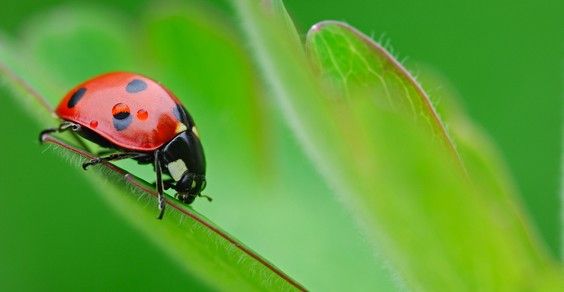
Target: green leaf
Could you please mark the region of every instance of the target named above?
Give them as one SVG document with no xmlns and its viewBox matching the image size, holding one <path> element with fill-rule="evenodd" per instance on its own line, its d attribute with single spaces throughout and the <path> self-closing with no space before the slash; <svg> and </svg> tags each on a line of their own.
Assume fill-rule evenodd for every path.
<svg viewBox="0 0 564 292">
<path fill-rule="evenodd" d="M 144 28 L 146 39 L 139 39 L 146 49 L 144 53 L 154 60 L 158 60 L 158 64 L 150 64 L 152 73 L 158 80 L 165 81 L 167 85 L 183 102 L 197 122 L 199 132 L 202 136 L 206 151 L 214 155 L 208 155 L 207 161 L 210 181 L 221 180 L 222 190 L 215 189 L 213 183 L 209 186 L 211 192 L 245 192 L 248 185 L 255 185 L 258 177 L 265 174 L 260 168 L 266 167 L 269 158 L 265 133 L 269 124 L 265 119 L 262 101 L 259 97 L 260 86 L 253 74 L 252 65 L 238 41 L 235 33 L 228 25 L 208 16 L 213 14 L 204 9 L 195 6 L 183 9 L 162 7 L 154 10 L 146 17 Z M 239 171 L 242 175 L 234 175 L 232 168 L 224 165 L 238 165 Z M 229 141 L 229 147 L 225 147 L 225 141 Z"/>
<path fill-rule="evenodd" d="M 93 8 L 62 8 L 43 15 L 28 24 L 19 46 L 20 62 L 23 66 L 35 69 L 18 72 L 49 100 L 52 105 L 56 105 L 68 89 L 85 80 L 97 75 L 113 71 L 138 71 L 142 66 L 138 51 L 134 49 L 134 37 L 127 29 L 129 23 L 110 11 Z"/>
<path fill-rule="evenodd" d="M 15 57 L 13 53 L 15 49 L 8 39 L 4 38 L 0 38 L 0 80 L 3 86 L 9 84 L 10 89 L 18 96 L 25 96 L 25 98 L 16 98 L 17 102 L 26 109 L 26 111 L 40 123 L 50 124 L 53 119 L 45 114 L 44 109 L 47 108 L 51 111 L 51 105 L 49 101 L 35 89 L 34 85 L 29 83 L 28 79 L 23 78 L 21 73 L 26 71 L 20 61 Z"/>
<path fill-rule="evenodd" d="M 120 168 L 108 163 L 100 170 L 85 174 L 99 193 L 127 219 L 176 260 L 188 272 L 201 278 L 211 287 L 221 290 L 303 290 L 303 287 L 238 241 L 220 229 L 200 214 L 172 199 L 168 199 L 169 205 L 164 221 L 156 220 L 156 209 L 154 200 L 146 194 L 154 196 L 154 192 L 140 181 Z M 31 29 L 26 44 L 26 51 L 20 50 L 19 54 L 10 51 L 9 46 L 2 46 L 2 60 L 10 60 L 1 66 L 2 76 L 6 85 L 15 89 L 17 99 L 34 100 L 43 95 L 30 94 L 31 84 L 38 84 L 52 102 L 79 78 L 83 79 L 91 75 L 114 69 L 118 65 L 125 70 L 138 67 L 134 58 L 129 57 L 127 44 L 134 43 L 129 40 L 131 35 L 127 33 L 119 34 L 113 28 L 122 26 L 113 17 L 103 17 L 99 14 L 93 15 L 88 12 L 66 12 L 62 15 L 57 15 L 38 23 L 52 29 L 38 30 L 36 35 Z M 62 147 L 64 157 L 74 156 L 68 153 L 77 153 L 81 160 L 93 156 L 57 138 L 46 136 L 46 142 Z M 51 106 L 43 104 L 43 112 L 37 114 L 45 121 L 54 121 L 50 116 Z M 98 61 L 82 63 L 92 55 L 99 56 Z M 86 47 L 72 45 L 84 41 L 90 44 Z M 47 76 L 41 74 L 47 67 L 51 73 Z M 135 192 L 132 193 L 129 185 L 133 185 Z M 77 17 L 86 14 L 90 17 Z M 93 38 L 96 42 L 87 42 Z M 19 73 L 27 77 L 22 78 Z"/>
<path fill-rule="evenodd" d="M 306 41 L 306 48 L 311 60 L 320 70 L 323 78 L 330 86 L 330 92 L 338 98 L 352 98 L 356 95 L 370 97 L 375 104 L 402 114 L 422 125 L 427 125 L 434 135 L 445 144 L 455 160 L 459 160 L 458 154 L 449 136 L 443 123 L 437 114 L 427 94 L 411 74 L 388 52 L 382 47 L 352 27 L 344 23 L 333 21 L 324 21 L 313 26 L 308 33 Z"/>
<path fill-rule="evenodd" d="M 305 151 L 354 216 L 356 216 L 377 251 L 383 254 L 398 271 L 407 286 L 414 289 L 437 290 L 511 290 L 530 289 L 542 284 L 544 279 L 552 277 L 555 266 L 549 259 L 537 256 L 539 248 L 523 240 L 520 226 L 506 226 L 505 222 L 516 222 L 515 214 L 508 212 L 497 213 L 497 206 L 489 206 L 488 191 L 477 188 L 468 180 L 454 147 L 426 94 L 404 68 L 386 52 L 365 36 L 345 25 L 338 23 L 326 23 L 316 26 L 309 36 L 308 48 L 317 47 L 311 53 L 320 60 L 317 65 L 327 84 L 341 92 L 328 94 L 309 70 L 301 48 L 287 30 L 283 15 L 278 15 L 255 1 L 233 1 L 243 21 L 243 27 L 251 44 L 254 55 L 273 91 L 280 108 Z M 356 84 L 366 85 L 358 89 L 349 87 L 351 76 Z"/>
<path fill-rule="evenodd" d="M 492 207 L 492 212 L 504 215 L 496 216 L 500 219 L 507 220 L 504 224 L 515 231 L 522 242 L 529 245 L 531 254 L 536 255 L 539 259 L 547 261 L 548 255 L 546 247 L 532 225 L 521 203 L 519 194 L 499 151 L 488 135 L 467 116 L 459 102 L 460 98 L 447 79 L 439 73 L 427 67 L 423 67 L 419 78 L 427 88 L 434 89 L 430 92 L 438 101 L 437 110 L 444 118 L 450 129 L 460 155 L 464 161 L 468 173 L 474 184 Z"/>
<path fill-rule="evenodd" d="M 418 111 L 424 121 L 437 121 L 437 132 L 446 130 L 439 119 L 427 95 L 422 88 L 398 62 L 380 46 L 353 28 L 343 23 L 327 21 L 316 25 L 310 30 L 306 44 L 310 56 L 321 71 L 322 77 L 345 98 L 353 98 L 354 95 L 373 98 L 378 105 L 387 108 L 391 108 L 400 113 L 411 115 Z M 485 135 L 476 129 L 462 111 L 449 90 L 445 89 L 446 81 L 435 81 L 436 85 L 441 85 L 444 89 L 438 97 L 443 102 L 444 112 L 447 116 L 447 121 L 453 134 L 472 180 L 491 208 L 491 212 L 500 220 L 504 221 L 502 225 L 516 233 L 513 235 L 528 246 L 530 254 L 546 261 L 547 257 L 546 251 L 534 234 L 534 230 L 529 226 L 518 200 L 513 186 L 497 154 Z M 407 104 L 419 104 L 417 111 L 409 113 L 407 109 L 397 105 L 402 103 Z M 406 99 L 414 100 L 406 103 Z"/>
<path fill-rule="evenodd" d="M 246 0 L 244 1 L 232 1 L 242 19 L 242 25 L 254 50 L 254 56 L 262 70 L 264 77 L 270 85 L 271 89 L 280 109 L 307 153 L 325 176 L 336 178 L 340 171 L 331 167 L 332 161 L 340 158 L 336 143 L 330 143 L 333 137 L 337 136 L 335 124 L 330 114 L 322 110 L 314 110 L 320 106 L 319 101 L 325 100 L 322 92 L 314 85 L 318 83 L 309 72 L 306 59 L 302 48 L 296 36 L 287 30 L 287 16 L 277 14 L 266 8 L 270 5 L 259 5 L 256 1 Z M 325 141 L 325 147 L 316 150 L 312 141 Z M 328 131 L 317 131 L 324 128 Z M 307 124 L 301 121 L 307 119 Z M 275 7 L 283 5 L 279 3 Z"/>
<path fill-rule="evenodd" d="M 202 216 L 191 208 L 174 199 L 167 199 L 168 211 L 162 221 L 155 220 L 155 209 L 154 202 L 157 195 L 153 187 L 138 179 L 133 175 L 110 163 L 106 163 L 96 174 L 86 175 L 112 205 L 172 256 L 182 263 L 190 263 L 185 265 L 188 271 L 207 281 L 209 285 L 218 289 L 225 289 L 260 290 L 264 289 L 285 290 L 305 290 L 300 285 L 274 266 Z M 44 142 L 61 147 L 63 155 L 68 156 L 70 151 L 80 157 L 71 161 L 80 162 L 95 158 L 93 155 L 52 136 L 44 135 Z M 132 191 L 123 187 L 129 185 Z M 81 163 L 77 163 L 77 169 Z"/>
<path fill-rule="evenodd" d="M 272 260 L 285 271 L 298 277 L 300 281 L 312 290 L 344 290 L 353 286 L 363 290 L 378 286 L 388 291 L 393 285 L 381 265 L 372 260 L 370 248 L 358 233 L 357 228 L 338 203 L 324 195 L 329 192 L 297 147 L 274 107 L 261 97 L 267 95 L 249 56 L 245 50 L 246 44 L 237 31 L 227 23 L 215 21 L 201 12 L 201 7 L 179 10 L 164 7 L 153 11 L 145 18 L 147 54 L 159 63 L 150 65 L 159 80 L 167 80 L 167 84 L 185 103 L 197 121 L 208 157 L 208 190 L 216 199 L 213 204 L 203 203 L 197 205 L 198 210 L 251 245 L 264 256 Z"/>
</svg>

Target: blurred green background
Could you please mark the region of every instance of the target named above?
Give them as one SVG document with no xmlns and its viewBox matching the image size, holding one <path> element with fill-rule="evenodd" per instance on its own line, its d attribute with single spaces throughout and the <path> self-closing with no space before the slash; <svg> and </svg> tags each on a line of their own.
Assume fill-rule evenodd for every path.
<svg viewBox="0 0 564 292">
<path fill-rule="evenodd" d="M 561 176 L 559 166 L 561 153 L 562 69 L 564 34 L 562 30 L 562 13 L 564 6 L 561 1 L 474 1 L 470 2 L 434 1 L 309 1 L 287 0 L 286 5 L 302 35 L 317 21 L 331 19 L 347 21 L 377 39 L 385 33 L 384 40 L 390 40 L 398 58 L 409 57 L 405 63 L 417 73 L 418 63 L 433 67 L 443 73 L 458 90 L 471 117 L 488 132 L 499 146 L 521 192 L 524 203 L 542 236 L 553 253 L 560 253 L 559 186 Z M 206 288 L 196 279 L 191 279 L 169 258 L 124 221 L 90 190 L 76 197 L 76 189 L 82 184 L 80 174 L 57 156 L 45 153 L 36 143 L 36 134 L 41 128 L 8 96 L 10 92 L 1 89 L 0 123 L 4 126 L 2 149 L 5 156 L 0 166 L 0 227 L 0 286 L 3 290 L 23 287 L 36 290 L 71 289 L 106 289 L 183 290 L 187 287 Z M 76 5 L 77 1 L 40 1 L 3 1 L 0 13 L 0 32 L 16 40 L 25 29 L 28 20 L 61 5 Z M 114 1 L 98 1 L 99 5 L 116 11 L 133 20 L 151 5 L 152 1 Z M 228 15 L 232 15 L 229 5 L 220 1 L 211 5 Z M 88 211 L 74 206 L 88 206 Z M 41 159 L 41 168 L 35 167 Z"/>
</svg>

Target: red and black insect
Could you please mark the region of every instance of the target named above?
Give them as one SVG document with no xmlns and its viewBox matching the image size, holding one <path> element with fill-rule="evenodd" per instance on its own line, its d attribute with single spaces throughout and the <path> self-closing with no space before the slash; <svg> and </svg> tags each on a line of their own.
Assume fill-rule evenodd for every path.
<svg viewBox="0 0 564 292">
<path fill-rule="evenodd" d="M 93 159 L 82 165 L 85 170 L 89 167 L 105 161 L 113 161 L 131 158 L 142 164 L 153 164 L 156 174 L 156 186 L 158 194 L 159 220 L 163 217 L 165 206 L 164 189 L 173 188 L 179 200 L 187 204 L 192 203 L 196 197 L 200 195 L 206 185 L 205 173 L 206 169 L 204 153 L 193 119 L 175 96 L 160 84 L 142 75 L 123 72 L 116 72 L 98 76 L 84 82 L 73 89 L 62 99 L 55 112 L 62 121 L 59 127 L 43 130 L 40 135 L 70 130 L 99 145 L 114 150 L 113 154 Z M 163 174 L 171 177 L 164 180 Z"/>
</svg>

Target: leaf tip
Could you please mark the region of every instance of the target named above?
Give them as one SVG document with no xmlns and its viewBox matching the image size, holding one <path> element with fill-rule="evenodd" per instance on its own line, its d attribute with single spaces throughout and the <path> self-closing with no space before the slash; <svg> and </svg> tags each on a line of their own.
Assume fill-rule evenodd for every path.
<svg viewBox="0 0 564 292">
<path fill-rule="evenodd" d="M 334 26 L 332 25 L 343 27 L 349 27 L 351 26 L 346 23 L 341 21 L 331 20 L 326 20 L 313 24 L 307 33 L 306 39 L 310 39 L 312 37 L 317 33 L 323 29 L 328 26 Z"/>
</svg>

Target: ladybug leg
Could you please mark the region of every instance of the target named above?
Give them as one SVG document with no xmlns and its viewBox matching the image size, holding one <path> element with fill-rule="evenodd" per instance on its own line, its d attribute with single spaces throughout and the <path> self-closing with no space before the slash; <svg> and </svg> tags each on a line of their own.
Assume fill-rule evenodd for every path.
<svg viewBox="0 0 564 292">
<path fill-rule="evenodd" d="M 59 132 L 65 131 L 67 130 L 71 130 L 75 132 L 80 130 L 81 128 L 82 127 L 78 124 L 67 121 L 65 121 L 61 123 L 59 127 Z"/>
<path fill-rule="evenodd" d="M 172 179 L 165 179 L 167 180 L 163 180 L 163 185 L 165 190 L 172 189 L 170 188 L 175 189 L 175 181 Z"/>
<path fill-rule="evenodd" d="M 154 162 L 156 174 L 156 179 L 158 198 L 158 205 L 160 212 L 157 218 L 158 220 L 162 219 L 164 214 L 166 202 L 165 200 L 163 187 L 162 170 L 160 159 L 160 152 L 161 151 L 157 150 L 154 155 Z"/>
<path fill-rule="evenodd" d="M 105 150 L 101 150 L 96 153 L 96 156 L 102 156 L 106 155 L 113 154 L 117 151 L 116 150 L 110 149 L 103 149 Z"/>
<path fill-rule="evenodd" d="M 99 157 L 92 159 L 89 161 L 82 164 L 82 168 L 86 171 L 88 167 L 96 165 L 103 162 L 122 160 L 124 159 L 142 157 L 147 155 L 146 153 L 126 152 L 124 153 L 117 153 L 104 157 Z"/>
<path fill-rule="evenodd" d="M 175 182 L 173 179 L 163 179 L 163 186 L 164 190 L 173 189 L 177 190 L 176 189 Z M 156 182 L 152 183 L 151 185 L 154 187 L 156 187 Z"/>
<path fill-rule="evenodd" d="M 74 132 L 78 131 L 82 128 L 79 124 L 71 123 L 73 122 L 64 121 L 56 128 L 52 128 L 46 129 L 40 132 L 39 139 L 40 143 L 44 143 L 44 136 L 51 133 L 58 132 L 63 132 L 68 130 L 72 130 Z"/>
<path fill-rule="evenodd" d="M 42 145 L 45 140 L 45 135 L 56 132 L 58 132 L 59 129 L 57 128 L 49 128 L 40 132 L 39 137 L 39 141 Z"/>
<path fill-rule="evenodd" d="M 44 136 L 51 133 L 58 132 L 63 132 L 69 130 L 71 130 L 74 138 L 80 145 L 83 149 L 89 152 L 90 152 L 89 148 L 84 142 L 77 134 L 77 132 L 81 130 L 81 125 L 67 121 L 63 121 L 57 128 L 52 128 L 46 129 L 40 132 L 39 139 L 40 143 L 44 143 Z"/>
</svg>

